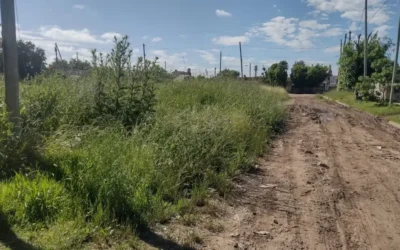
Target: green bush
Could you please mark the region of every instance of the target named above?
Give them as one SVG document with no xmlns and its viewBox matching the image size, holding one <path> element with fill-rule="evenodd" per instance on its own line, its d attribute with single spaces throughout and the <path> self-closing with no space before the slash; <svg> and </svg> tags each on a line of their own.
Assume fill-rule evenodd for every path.
<svg viewBox="0 0 400 250">
<path fill-rule="evenodd" d="M 62 184 L 58 183 L 44 175 L 40 174 L 37 174 L 32 178 L 17 174 L 14 178 L 9 181 L 0 183 L 0 211 L 6 215 L 10 222 L 22 225 L 26 225 L 26 223 L 42 223 L 51 222 L 57 219 L 57 217 L 71 209 L 72 201 Z"/>
<path fill-rule="evenodd" d="M 286 110 L 284 102 L 287 98 L 286 90 L 224 78 L 189 80 L 183 83 L 157 83 L 162 72 L 156 64 L 139 60 L 135 66 L 130 65 L 130 54 L 126 40 L 116 41 L 117 48 L 108 57 L 94 54 L 93 75 L 81 78 L 61 77 L 56 75 L 38 76 L 21 84 L 21 101 L 23 124 L 22 133 L 14 140 L 4 111 L 0 117 L 0 157 L 2 170 L 13 171 L 11 159 L 23 159 L 16 167 L 30 166 L 34 173 L 24 168 L 25 175 L 19 174 L 0 183 L 0 208 L 12 225 L 19 223 L 20 227 L 43 223 L 50 228 L 62 228 L 72 221 L 81 228 L 77 231 L 89 233 L 82 225 L 86 224 L 102 229 L 122 224 L 137 228 L 170 218 L 173 214 L 188 212 L 195 205 L 205 205 L 209 187 L 217 190 L 222 195 L 229 194 L 234 176 L 252 167 L 257 157 L 263 153 L 272 133 L 280 130 L 285 119 Z M 38 157 L 26 158 L 26 148 L 35 152 Z M 84 240 L 70 229 L 74 239 Z M 43 238 L 36 241 L 41 247 Z M 75 244 L 65 242 L 66 246 Z"/>
<path fill-rule="evenodd" d="M 164 207 L 163 203 L 151 187 L 155 170 L 152 161 L 152 154 L 151 149 L 142 144 L 134 137 L 126 135 L 117 129 L 108 129 L 104 131 L 88 131 L 81 137 L 83 142 L 70 147 L 74 144 L 66 144 L 66 140 L 75 141 L 79 136 L 70 133 L 69 137 L 53 138 L 48 146 L 46 154 L 49 160 L 61 168 L 65 179 L 64 183 L 70 192 L 79 198 L 84 210 L 88 217 L 93 219 L 98 223 L 112 222 L 115 218 L 120 222 L 128 221 L 137 225 L 141 225 L 153 219 L 149 216 L 157 214 Z"/>
</svg>

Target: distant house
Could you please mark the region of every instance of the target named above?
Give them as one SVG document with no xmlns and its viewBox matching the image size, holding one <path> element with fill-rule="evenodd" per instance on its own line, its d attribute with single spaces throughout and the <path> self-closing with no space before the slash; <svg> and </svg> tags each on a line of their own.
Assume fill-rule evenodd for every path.
<svg viewBox="0 0 400 250">
<path fill-rule="evenodd" d="M 390 83 L 383 86 L 380 85 L 382 84 L 377 83 L 375 86 L 374 92 L 375 96 L 379 99 L 383 99 L 387 101 L 389 98 L 390 97 L 391 85 Z M 392 98 L 393 102 L 400 102 L 400 84 L 396 84 L 396 82 L 393 89 L 393 96 Z"/>
<path fill-rule="evenodd" d="M 191 77 L 191 69 L 189 68 L 188 67 L 187 71 L 180 71 L 176 70 L 171 73 L 172 78 L 177 81 L 180 81 Z"/>
<path fill-rule="evenodd" d="M 323 83 L 324 90 L 325 92 L 330 90 L 331 89 L 336 87 L 337 83 L 337 76 L 333 76 L 332 73 L 331 66 L 329 66 L 329 68 L 327 72 L 328 75 L 326 79 Z"/>
</svg>

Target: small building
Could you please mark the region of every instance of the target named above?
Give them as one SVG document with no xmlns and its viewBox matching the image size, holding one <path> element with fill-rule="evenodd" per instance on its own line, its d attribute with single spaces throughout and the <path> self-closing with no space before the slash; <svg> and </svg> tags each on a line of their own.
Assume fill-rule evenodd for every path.
<svg viewBox="0 0 400 250">
<path fill-rule="evenodd" d="M 180 71 L 176 70 L 171 73 L 172 78 L 175 79 L 179 77 L 179 78 L 183 78 L 183 79 L 187 77 L 191 77 L 191 69 L 189 68 L 188 67 L 187 71 Z"/>
<path fill-rule="evenodd" d="M 385 87 L 381 86 L 382 85 L 378 83 L 375 85 L 374 94 L 378 99 L 385 99 L 382 101 L 388 101 L 390 97 L 391 85 L 390 83 L 385 85 Z M 395 102 L 400 102 L 400 84 L 396 84 L 395 82 L 393 90 L 393 94 L 392 101 Z"/>
</svg>

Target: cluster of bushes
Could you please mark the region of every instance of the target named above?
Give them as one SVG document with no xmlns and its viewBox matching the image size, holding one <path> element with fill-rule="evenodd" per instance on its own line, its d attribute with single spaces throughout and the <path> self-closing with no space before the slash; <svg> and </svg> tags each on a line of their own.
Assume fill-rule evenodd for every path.
<svg viewBox="0 0 400 250">
<path fill-rule="evenodd" d="M 288 63 L 285 61 L 280 61 L 282 62 L 272 64 L 268 69 L 264 68 L 263 69 L 262 77 L 264 82 L 269 85 L 285 87 L 290 87 L 294 90 L 305 91 L 311 91 L 315 88 L 317 88 L 326 80 L 329 75 L 329 67 L 318 64 L 314 65 L 308 65 L 303 61 L 299 61 L 294 63 L 291 69 L 290 79 L 288 76 Z"/>
<path fill-rule="evenodd" d="M 362 39 L 360 34 L 355 41 L 347 40 L 344 44 L 341 57 L 339 61 L 339 90 L 356 91 L 360 97 L 366 100 L 375 100 L 377 96 L 382 102 L 386 102 L 388 97 L 388 88 L 392 80 L 393 64 L 390 54 L 390 49 L 392 48 L 393 44 L 391 40 L 386 38 L 380 38 L 377 32 L 369 34 L 368 39 L 367 76 L 364 80 L 364 39 Z M 379 88 L 379 93 L 374 91 Z"/>
<path fill-rule="evenodd" d="M 51 228 L 73 221 L 76 226 L 93 228 L 84 231 L 84 236 L 93 233 L 94 228 L 104 228 L 121 224 L 128 225 L 139 230 L 158 221 L 163 221 L 178 213 L 189 212 L 192 206 L 204 204 L 209 188 L 215 189 L 222 195 L 229 193 L 234 175 L 252 166 L 256 157 L 263 153 L 265 145 L 273 132 L 280 129 L 285 117 L 285 106 L 286 92 L 282 89 L 243 83 L 233 80 L 217 79 L 176 83 L 159 83 L 158 67 L 155 62 L 143 62 L 140 58 L 136 65 L 131 65 L 131 54 L 127 37 L 115 42 L 114 50 L 107 57 L 93 52 L 93 72 L 91 76 L 75 79 L 56 76 L 37 77 L 21 85 L 21 99 L 23 128 L 17 138 L 12 138 L 11 128 L 2 109 L 0 124 L 0 169 L 3 174 L 0 183 L 0 211 L 10 224 L 23 228 Z M 12 142 L 16 150 L 9 152 L 7 144 Z M 64 248 L 72 247 L 69 242 Z"/>
</svg>

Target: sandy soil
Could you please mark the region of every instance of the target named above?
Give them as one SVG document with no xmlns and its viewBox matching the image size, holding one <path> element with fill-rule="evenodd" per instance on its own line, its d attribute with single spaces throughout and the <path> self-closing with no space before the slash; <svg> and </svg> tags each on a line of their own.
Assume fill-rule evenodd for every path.
<svg viewBox="0 0 400 250">
<path fill-rule="evenodd" d="M 270 152 L 260 159 L 257 171 L 245 175 L 237 182 L 238 196 L 230 202 L 219 202 L 219 213 L 192 228 L 201 239 L 195 248 L 204 249 L 382 249 L 400 249 L 400 130 L 396 129 L 380 119 L 331 102 L 317 99 L 313 96 L 301 95 L 293 95 L 287 132 L 276 139 Z M 220 225 L 220 230 L 207 230 L 209 224 Z"/>
</svg>

